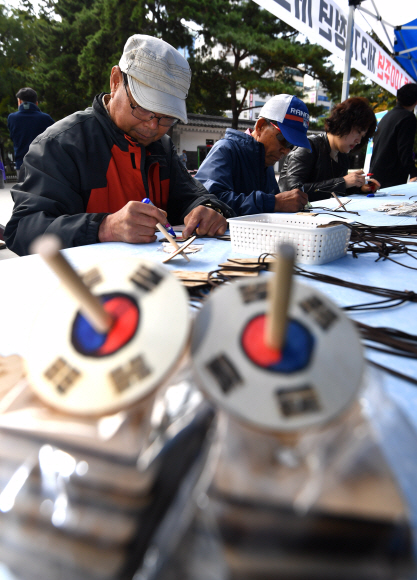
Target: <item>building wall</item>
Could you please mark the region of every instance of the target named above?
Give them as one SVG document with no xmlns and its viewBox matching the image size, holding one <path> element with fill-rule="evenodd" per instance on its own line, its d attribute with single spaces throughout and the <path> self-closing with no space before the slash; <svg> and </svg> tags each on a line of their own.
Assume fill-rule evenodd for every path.
<svg viewBox="0 0 417 580">
<path fill-rule="evenodd" d="M 173 129 L 171 137 L 179 155 L 185 148 L 188 158 L 187 169 L 197 169 L 197 150 L 198 146 L 206 146 L 206 139 L 212 139 L 214 143 L 225 136 L 226 128 L 199 127 L 194 125 L 175 125 Z M 275 172 L 278 173 L 278 162 L 274 167 Z"/>
<path fill-rule="evenodd" d="M 215 142 L 223 137 L 225 133 L 225 129 L 218 129 L 190 126 L 176 125 L 174 128 L 172 138 L 174 145 L 179 153 L 184 149 L 187 151 L 196 151 L 198 146 L 206 146 L 206 139 L 211 139 Z"/>
<path fill-rule="evenodd" d="M 307 105 L 310 103 L 315 105 L 322 106 L 328 111 L 330 111 L 332 107 L 332 102 L 329 98 L 326 89 L 325 90 L 319 81 L 315 80 L 312 86 L 305 85 L 304 96 L 304 100 Z"/>
</svg>

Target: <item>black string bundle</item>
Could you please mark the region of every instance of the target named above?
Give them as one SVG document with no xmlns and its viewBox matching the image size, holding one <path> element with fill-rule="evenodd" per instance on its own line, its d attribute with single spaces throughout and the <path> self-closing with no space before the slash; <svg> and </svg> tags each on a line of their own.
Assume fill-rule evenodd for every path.
<svg viewBox="0 0 417 580">
<path fill-rule="evenodd" d="M 320 273 L 312 272 L 305 270 L 299 266 L 294 266 L 294 274 L 321 282 L 351 289 L 382 297 L 382 300 L 374 301 L 342 307 L 343 310 L 352 312 L 370 310 L 393 308 L 408 302 L 417 303 L 417 293 L 407 290 L 403 291 L 356 283 Z M 354 321 L 361 336 L 363 345 L 367 348 L 391 355 L 406 358 L 417 359 L 417 336 L 406 333 L 393 328 L 377 327 L 372 327 L 358 321 Z M 245 272 L 258 272 L 271 269 L 273 254 L 265 253 L 252 260 L 236 260 L 229 258 L 227 263 L 209 273 L 208 284 L 203 292 L 194 294 L 193 299 L 201 305 L 208 293 L 209 289 L 231 281 L 234 277 L 228 275 L 228 270 Z M 375 362 L 367 358 L 370 364 L 390 374 L 417 386 L 417 379 Z M 394 233 L 403 237 L 417 237 L 417 226 L 393 226 Z M 387 236 L 384 228 L 375 228 L 371 226 L 364 226 L 376 230 L 382 230 L 382 236 L 391 238 L 392 230 Z M 380 255 L 378 259 L 385 257 Z"/>
<path fill-rule="evenodd" d="M 417 359 L 417 336 L 400 331 L 396 329 L 381 327 L 372 327 L 358 321 L 354 321 L 361 336 L 363 345 L 368 348 L 391 355 L 408 358 Z M 311 279 L 376 295 L 382 296 L 384 300 L 349 306 L 341 309 L 348 311 L 356 311 L 396 307 L 407 302 L 417 302 L 417 294 L 412 291 L 400 291 L 359 284 L 323 274 L 310 272 L 296 266 L 294 269 L 294 273 Z M 417 386 L 417 379 L 375 362 L 367 358 L 369 363 L 392 375 L 407 381 Z"/>
<path fill-rule="evenodd" d="M 356 222 L 343 224 L 351 230 L 351 237 L 348 249 L 356 259 L 359 254 L 370 253 L 374 253 L 378 254 L 377 261 L 381 259 L 387 259 L 404 267 L 415 270 L 417 268 L 394 260 L 391 256 L 393 254 L 408 254 L 412 259 L 417 259 L 412 253 L 417 252 L 417 225 L 372 226 Z"/>
<path fill-rule="evenodd" d="M 324 274 L 307 271 L 298 266 L 294 266 L 294 273 L 302 276 L 311 279 L 330 284 L 353 289 L 383 297 L 384 301 L 372 302 L 344 307 L 343 310 L 356 311 L 395 307 L 407 302 L 417 302 L 417 294 L 409 290 L 402 291 L 361 284 L 344 280 Z"/>
<path fill-rule="evenodd" d="M 361 284 L 345 280 L 324 274 L 307 271 L 298 266 L 294 266 L 294 274 L 325 283 L 348 288 L 382 297 L 382 300 L 347 306 L 341 309 L 348 311 L 353 311 L 383 309 L 397 307 L 407 302 L 417 302 L 417 293 L 407 290 L 403 291 Z M 356 321 L 355 323 L 360 334 L 365 347 L 392 355 L 409 358 L 417 358 L 417 336 L 408 334 L 395 329 L 372 327 Z M 262 270 L 269 270 L 273 263 L 267 259 L 274 256 L 266 253 L 260 255 L 258 259 L 254 258 L 253 262 L 243 264 L 231 259 L 227 260 L 232 264 L 233 269 L 245 271 Z M 367 358 L 369 363 L 392 375 L 407 381 L 417 386 L 417 379 L 399 372 L 391 368 L 385 367 Z M 394 226 L 394 230 L 398 228 L 401 235 L 407 232 L 411 237 L 417 234 L 417 226 Z M 218 281 L 229 281 L 227 269 L 211 273 L 219 276 Z"/>
<path fill-rule="evenodd" d="M 406 358 L 417 359 L 417 336 L 400 331 L 396 329 L 381 327 L 372 327 L 356 321 L 356 325 L 360 333 L 362 340 L 364 346 L 371 349 L 387 354 Z M 369 363 L 378 368 L 410 383 L 417 386 L 417 379 L 399 372 L 391 368 L 386 367 L 367 358 Z M 382 348 L 375 344 L 384 346 L 386 348 Z"/>
<path fill-rule="evenodd" d="M 355 322 L 360 331 L 363 341 L 366 341 L 365 346 L 385 353 L 403 357 L 417 359 L 417 336 L 413 335 L 394 329 L 382 327 L 371 327 L 360 322 Z M 381 343 L 385 348 L 378 347 L 372 344 L 366 343 Z"/>
</svg>

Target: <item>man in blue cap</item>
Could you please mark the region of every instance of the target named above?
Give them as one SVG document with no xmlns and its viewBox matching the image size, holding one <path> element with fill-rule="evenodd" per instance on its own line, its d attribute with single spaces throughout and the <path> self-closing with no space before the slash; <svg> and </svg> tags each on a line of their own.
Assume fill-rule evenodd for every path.
<svg viewBox="0 0 417 580">
<path fill-rule="evenodd" d="M 298 188 L 288 191 L 280 192 L 275 176 L 273 166 L 295 146 L 311 149 L 307 136 L 307 131 L 309 124 L 309 114 L 306 105 L 297 97 L 285 94 L 272 97 L 262 108 L 257 123 L 252 131 L 248 129 L 245 133 L 231 129 L 227 129 L 225 137 L 216 143 L 202 164 L 196 176 L 209 192 L 214 194 L 235 211 L 237 215 L 278 212 L 300 212 L 308 202 L 308 196 Z"/>
</svg>

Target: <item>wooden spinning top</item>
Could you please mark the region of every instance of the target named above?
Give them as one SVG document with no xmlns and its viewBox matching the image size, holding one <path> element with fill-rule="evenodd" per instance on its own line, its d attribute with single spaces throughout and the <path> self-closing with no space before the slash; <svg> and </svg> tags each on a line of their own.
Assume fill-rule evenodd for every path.
<svg viewBox="0 0 417 580">
<path fill-rule="evenodd" d="M 329 422 L 347 408 L 356 398 L 361 382 L 364 365 L 361 343 L 353 324 L 342 311 L 325 296 L 312 287 L 294 282 L 291 287 L 292 253 L 287 248 L 280 252 L 275 275 L 271 278 L 272 292 L 268 293 L 268 281 L 267 277 L 253 281 L 241 280 L 215 290 L 198 314 L 192 331 L 192 360 L 196 380 L 206 394 L 222 408 L 243 422 L 259 429 L 277 432 L 292 432 Z"/>
<path fill-rule="evenodd" d="M 188 298 L 183 286 L 161 265 L 131 257 L 103 262 L 79 276 L 59 252 L 59 242 L 44 235 L 34 247 L 61 278 L 61 284 L 41 308 L 30 331 L 30 348 L 26 356 L 29 381 L 36 393 L 47 403 L 64 412 L 82 415 L 97 415 L 113 413 L 145 398 L 163 382 L 181 358 L 188 340 L 190 325 Z"/>
</svg>

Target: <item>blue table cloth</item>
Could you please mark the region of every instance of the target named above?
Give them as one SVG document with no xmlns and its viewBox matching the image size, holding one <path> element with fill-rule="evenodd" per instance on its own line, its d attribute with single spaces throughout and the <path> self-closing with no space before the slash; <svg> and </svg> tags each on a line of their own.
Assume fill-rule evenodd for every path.
<svg viewBox="0 0 417 580">
<path fill-rule="evenodd" d="M 26 348 L 30 348 L 26 341 L 27 327 L 40 303 L 48 298 L 59 283 L 56 277 L 37 255 L 0 262 L 1 287 L 0 292 L 0 355 L 23 354 Z M 377 370 L 378 382 L 394 403 L 394 412 L 398 427 L 382 435 L 383 448 L 408 503 L 414 527 L 417 531 L 417 386 Z M 407 255 L 393 256 L 402 266 L 387 260 L 376 261 L 376 254 L 359 255 L 357 259 L 349 252 L 345 257 L 329 263 L 315 266 L 300 264 L 304 269 L 329 275 L 353 282 L 386 288 L 417 291 L 417 269 L 417 261 Z M 148 245 L 133 245 L 121 243 L 107 243 L 68 249 L 63 252 L 75 267 L 82 270 L 90 267 L 101 260 L 119 259 L 125 256 L 143 257 L 161 263 L 167 256 L 159 241 Z M 360 213 L 357 215 L 341 212 L 337 215 L 369 225 L 417 225 L 416 217 L 389 216 L 373 209 L 386 201 L 401 203 L 417 195 L 417 182 L 406 185 L 385 190 L 387 194 L 400 193 L 405 196 L 374 197 L 354 196 L 346 209 Z M 216 239 L 201 238 L 194 242 L 203 246 L 201 250 L 191 255 L 189 263 L 179 256 L 165 266 L 172 270 L 209 271 L 214 269 L 222 262 L 233 257 L 245 257 L 245 255 L 233 253 L 230 242 Z M 373 326 L 394 328 L 416 335 L 417 304 L 408 303 L 391 309 L 348 313 L 351 318 Z M 301 283 L 314 285 L 340 306 L 359 304 L 378 300 L 377 296 L 315 281 L 308 281 L 301 277 L 296 277 Z M 397 357 L 366 349 L 366 357 L 417 379 L 417 360 Z M 330 212 L 338 205 L 335 199 L 319 201 L 313 205 L 327 208 Z"/>
</svg>

